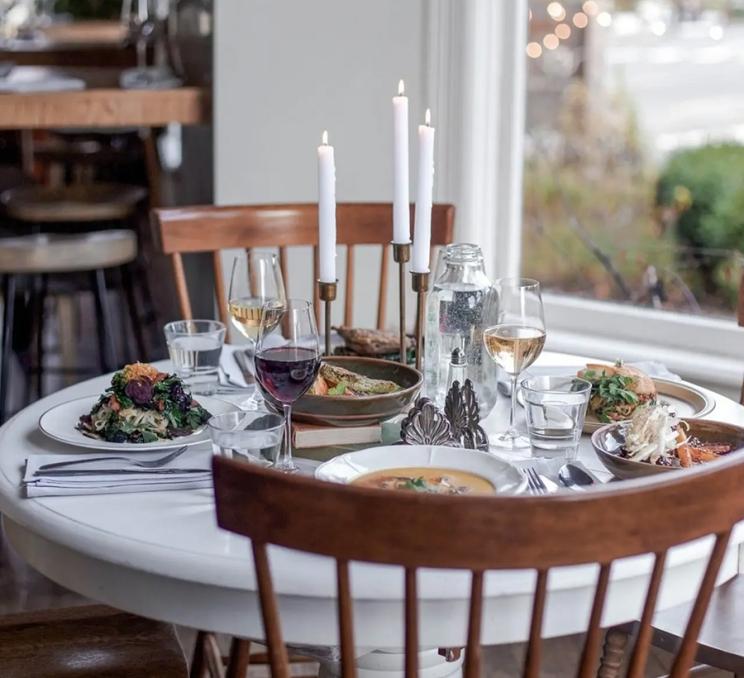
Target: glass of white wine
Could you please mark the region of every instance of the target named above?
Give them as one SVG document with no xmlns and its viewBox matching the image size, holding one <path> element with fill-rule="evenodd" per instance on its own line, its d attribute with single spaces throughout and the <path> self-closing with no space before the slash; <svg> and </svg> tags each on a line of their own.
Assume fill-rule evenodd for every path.
<svg viewBox="0 0 744 678">
<path fill-rule="evenodd" d="M 263 306 L 268 303 L 284 305 L 286 301 L 285 286 L 278 258 L 275 253 L 263 251 L 248 251 L 244 257 L 236 257 L 233 262 L 228 295 L 228 309 L 233 327 L 250 342 L 251 366 L 254 362 L 256 341 L 261 323 Z M 242 409 L 256 410 L 262 403 L 263 398 L 257 387 L 250 398 L 240 404 Z"/>
<path fill-rule="evenodd" d="M 530 446 L 529 438 L 519 432 L 515 422 L 517 403 L 517 384 L 520 373 L 532 365 L 542 351 L 546 337 L 543 306 L 539 281 L 523 278 L 505 278 L 495 283 L 497 307 L 495 318 L 489 319 L 494 323 L 485 328 L 483 335 L 485 347 L 493 360 L 511 377 L 511 404 L 509 426 L 507 430 L 491 439 L 491 445 L 509 449 L 526 448 Z"/>
</svg>

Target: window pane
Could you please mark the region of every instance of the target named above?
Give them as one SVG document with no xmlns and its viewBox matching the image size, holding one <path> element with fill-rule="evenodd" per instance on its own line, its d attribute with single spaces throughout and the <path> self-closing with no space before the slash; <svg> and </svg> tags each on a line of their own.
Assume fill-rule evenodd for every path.
<svg viewBox="0 0 744 678">
<path fill-rule="evenodd" d="M 526 48 L 528 67 L 528 110 L 525 166 L 524 273 L 542 280 L 548 289 L 593 298 L 686 312 L 731 316 L 735 311 L 744 247 L 744 87 L 744 0 L 588 0 L 584 2 L 531 0 L 529 42 Z"/>
</svg>

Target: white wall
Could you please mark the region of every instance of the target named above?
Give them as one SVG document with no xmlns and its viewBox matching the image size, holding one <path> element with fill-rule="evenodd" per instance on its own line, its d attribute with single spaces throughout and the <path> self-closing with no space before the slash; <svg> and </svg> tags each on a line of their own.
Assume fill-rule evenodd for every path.
<svg viewBox="0 0 744 678">
<path fill-rule="evenodd" d="M 217 0 L 215 10 L 215 199 L 218 204 L 312 201 L 317 197 L 316 150 L 323 129 L 328 129 L 337 153 L 337 200 L 392 200 L 392 124 L 391 101 L 399 79 L 404 77 L 411 104 L 411 134 L 427 105 L 427 0 L 314 0 Z M 359 251 L 355 325 L 374 326 L 374 308 L 362 282 L 377 280 L 378 252 Z M 310 252 L 298 250 L 290 255 L 289 287 L 291 295 L 311 297 Z M 396 315 L 391 284 L 388 316 L 393 323 Z M 340 297 L 333 320 L 339 323 L 344 299 Z M 344 257 L 339 252 L 339 271 L 343 273 Z"/>
</svg>

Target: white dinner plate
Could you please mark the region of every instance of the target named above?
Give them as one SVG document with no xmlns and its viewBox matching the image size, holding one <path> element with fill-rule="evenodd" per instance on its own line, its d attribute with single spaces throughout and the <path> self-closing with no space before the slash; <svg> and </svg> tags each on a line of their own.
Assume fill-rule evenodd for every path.
<svg viewBox="0 0 744 678">
<path fill-rule="evenodd" d="M 519 493 L 526 488 L 526 480 L 516 467 L 505 461 L 485 452 L 466 449 L 440 446 L 412 445 L 394 445 L 369 448 L 341 455 L 322 464 L 316 468 L 315 477 L 322 480 L 348 484 L 360 476 L 380 470 L 407 467 L 423 467 L 461 470 L 481 476 L 493 484 L 497 493 Z"/>
<path fill-rule="evenodd" d="M 209 440 L 209 434 L 205 426 L 188 436 L 148 443 L 115 443 L 88 437 L 75 428 L 80 417 L 89 413 L 100 396 L 96 395 L 81 398 L 57 405 L 46 412 L 39 418 L 39 428 L 48 437 L 59 442 L 79 447 L 111 451 L 145 451 L 195 445 Z M 209 412 L 214 415 L 230 412 L 238 409 L 234 404 L 219 399 L 202 396 L 197 396 L 199 403 Z"/>
</svg>

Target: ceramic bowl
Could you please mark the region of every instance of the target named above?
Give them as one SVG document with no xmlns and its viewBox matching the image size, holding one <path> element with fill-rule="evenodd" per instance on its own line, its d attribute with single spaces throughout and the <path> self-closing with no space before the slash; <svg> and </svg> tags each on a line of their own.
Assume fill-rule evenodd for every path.
<svg viewBox="0 0 744 678">
<path fill-rule="evenodd" d="M 620 450 L 625 440 L 625 429 L 628 422 L 620 422 L 604 426 L 593 433 L 591 439 L 595 452 L 604 465 L 612 474 L 621 479 L 632 479 L 652 475 L 678 472 L 685 469 L 678 467 L 661 466 L 644 462 L 630 460 L 620 456 Z M 732 452 L 744 448 L 744 428 L 726 423 L 714 421 L 697 419 L 682 419 L 689 425 L 689 435 L 706 442 L 724 443 L 732 446 Z"/>
<path fill-rule="evenodd" d="M 380 359 L 352 356 L 335 356 L 323 358 L 324 362 L 344 368 L 362 375 L 377 379 L 393 381 L 401 386 L 402 390 L 392 393 L 360 397 L 303 395 L 294 405 L 292 411 L 293 419 L 308 423 L 337 426 L 352 426 L 373 425 L 391 418 L 408 409 L 418 394 L 423 380 L 422 374 L 414 368 L 395 362 Z"/>
</svg>

